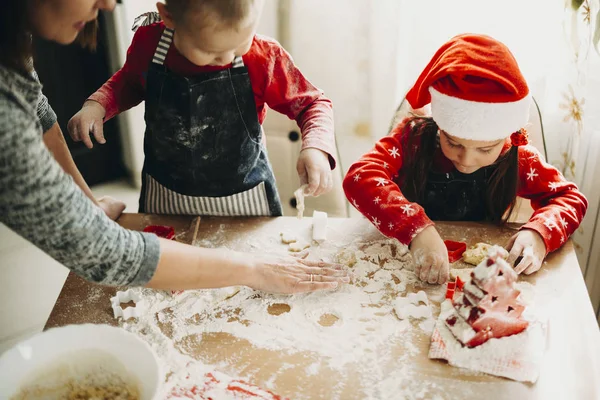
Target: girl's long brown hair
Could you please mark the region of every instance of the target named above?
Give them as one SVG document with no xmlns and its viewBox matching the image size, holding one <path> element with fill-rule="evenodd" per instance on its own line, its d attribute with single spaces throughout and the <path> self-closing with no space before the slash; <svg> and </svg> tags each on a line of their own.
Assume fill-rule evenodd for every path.
<svg viewBox="0 0 600 400">
<path fill-rule="evenodd" d="M 408 199 L 422 204 L 424 197 L 428 173 L 433 166 L 433 162 L 438 146 L 438 127 L 433 118 L 414 116 L 407 121 L 402 131 L 402 151 L 404 162 L 401 174 L 404 178 L 400 188 Z M 506 223 L 513 211 L 515 206 L 518 188 L 518 147 L 513 147 L 501 155 L 495 163 L 496 167 L 488 181 L 485 202 L 487 213 L 487 220 L 500 225 Z"/>
</svg>

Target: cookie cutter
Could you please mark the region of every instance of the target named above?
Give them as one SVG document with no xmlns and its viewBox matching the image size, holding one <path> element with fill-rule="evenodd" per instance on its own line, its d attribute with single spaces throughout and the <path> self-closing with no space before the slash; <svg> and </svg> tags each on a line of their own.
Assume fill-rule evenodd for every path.
<svg viewBox="0 0 600 400">
<path fill-rule="evenodd" d="M 467 247 L 466 243 L 448 240 L 445 240 L 444 243 L 446 246 L 448 252 L 449 262 L 453 263 L 461 259 L 464 252 L 466 251 Z"/>
<path fill-rule="evenodd" d="M 456 281 L 449 281 L 447 284 L 447 290 L 444 298 L 452 300 L 454 296 L 455 291 L 458 290 L 462 290 L 464 286 L 465 283 L 457 276 L 455 280 Z"/>
<path fill-rule="evenodd" d="M 175 231 L 173 227 L 169 226 L 157 225 L 147 225 L 143 230 L 143 232 L 152 233 L 153 233 L 162 238 L 170 239 L 174 239 L 175 235 Z"/>
<path fill-rule="evenodd" d="M 115 318 L 121 317 L 126 320 L 132 318 L 137 318 L 145 312 L 146 308 L 146 304 L 139 293 L 136 292 L 131 289 L 124 291 L 117 291 L 114 297 L 111 297 L 110 301 L 113 312 Z M 131 306 L 124 309 L 121 306 L 122 303 L 128 303 L 133 301 L 136 306 Z"/>
<path fill-rule="evenodd" d="M 313 215 L 313 240 L 317 242 L 321 242 L 326 240 L 327 224 L 327 220 L 328 216 L 327 213 L 314 210 Z"/>
</svg>

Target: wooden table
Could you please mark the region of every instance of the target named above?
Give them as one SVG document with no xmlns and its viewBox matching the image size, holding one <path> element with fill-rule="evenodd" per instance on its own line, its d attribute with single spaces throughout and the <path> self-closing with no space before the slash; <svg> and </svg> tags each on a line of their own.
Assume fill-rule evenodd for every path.
<svg viewBox="0 0 600 400">
<path fill-rule="evenodd" d="M 427 356 L 429 341 L 426 335 L 416 336 L 413 345 L 419 349 L 413 365 L 424 385 L 429 385 L 428 398 L 457 399 L 600 399 L 600 333 L 572 244 L 569 242 L 558 251 L 550 255 L 541 270 L 531 277 L 521 277 L 536 287 L 536 301 L 548 304 L 552 311 L 549 323 L 548 347 L 538 383 L 531 385 L 480 374 L 466 375 L 442 362 L 429 360 Z M 46 325 L 46 329 L 69 324 L 93 323 L 118 324 L 112 315 L 109 299 L 117 289 L 94 286 L 70 273 Z M 277 235 L 281 230 L 290 229 L 308 235 L 310 231 L 310 218 L 300 220 L 288 217 L 274 218 L 208 218 L 202 218 L 196 244 L 206 242 L 217 236 L 231 248 L 249 250 L 246 238 L 262 234 Z M 213 335 L 208 342 L 204 339 L 197 358 L 213 364 L 244 347 L 243 364 L 226 373 L 236 373 L 248 376 L 254 384 L 264 385 L 268 377 L 268 369 L 279 362 L 296 363 L 300 366 L 305 361 L 271 351 L 256 349 L 229 336 Z M 313 394 L 310 398 L 329 398 L 327 393 L 332 379 L 347 379 L 348 383 L 341 398 L 361 398 L 352 376 L 336 377 L 334 371 L 306 377 L 304 364 L 302 368 L 292 369 L 277 380 L 275 392 L 294 399 L 297 392 Z M 502 244 L 515 232 L 516 226 L 500 228 L 474 223 L 438 223 L 438 229 L 445 239 L 464 240 L 470 245 L 480 241 Z M 148 224 L 170 225 L 175 227 L 178 241 L 190 242 L 193 229 L 193 217 L 156 216 L 124 213 L 119 222 L 123 227 L 140 230 Z M 329 237 L 338 236 L 341 244 L 359 237 L 368 240 L 381 239 L 381 235 L 364 219 L 335 219 L 329 218 Z M 388 372 L 393 376 L 395 366 L 391 365 Z M 392 354 L 400 349 L 390 348 Z"/>
</svg>

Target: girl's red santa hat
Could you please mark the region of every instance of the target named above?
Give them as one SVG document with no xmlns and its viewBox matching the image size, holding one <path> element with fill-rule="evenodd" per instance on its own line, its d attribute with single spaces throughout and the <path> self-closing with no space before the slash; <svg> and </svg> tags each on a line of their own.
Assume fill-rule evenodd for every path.
<svg viewBox="0 0 600 400">
<path fill-rule="evenodd" d="M 413 109 L 419 109 L 430 103 L 432 117 L 440 129 L 458 138 L 485 141 L 493 141 L 505 138 L 525 127 L 529 119 L 530 98 L 528 86 L 513 55 L 505 45 L 489 36 L 474 34 L 462 34 L 454 37 L 438 50 L 405 97 Z"/>
</svg>

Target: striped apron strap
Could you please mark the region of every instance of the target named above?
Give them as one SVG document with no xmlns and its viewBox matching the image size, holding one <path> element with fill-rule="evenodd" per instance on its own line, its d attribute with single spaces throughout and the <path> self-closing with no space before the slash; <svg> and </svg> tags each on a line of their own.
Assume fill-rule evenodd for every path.
<svg viewBox="0 0 600 400">
<path fill-rule="evenodd" d="M 152 62 L 159 65 L 163 65 L 167 55 L 167 53 L 173 40 L 174 29 L 165 28 L 162 34 L 156 49 L 153 57 Z"/>
<path fill-rule="evenodd" d="M 143 26 L 147 26 L 155 23 L 161 21 L 161 18 L 158 12 L 147 12 L 142 14 L 135 18 L 132 28 L 132 31 L 136 32 L 139 27 Z"/>
<path fill-rule="evenodd" d="M 240 56 L 236 56 L 232 64 L 232 68 L 237 68 L 242 67 L 244 66 L 244 62 L 242 57 Z"/>
</svg>

